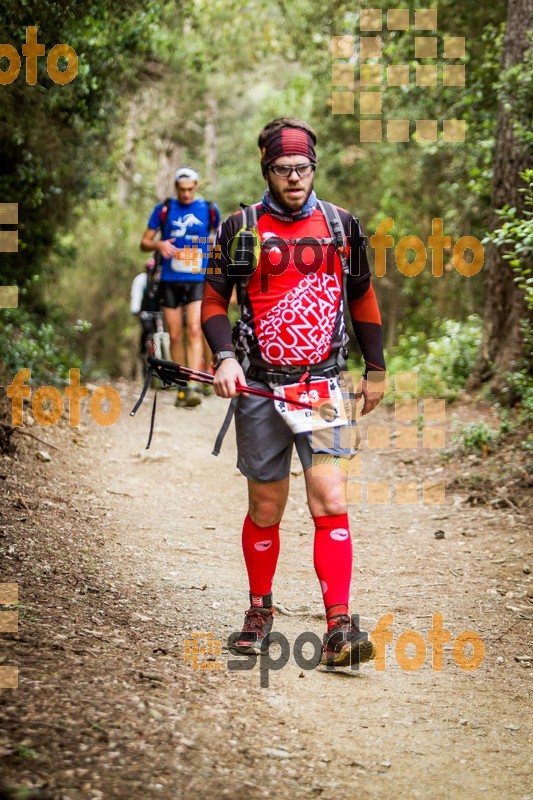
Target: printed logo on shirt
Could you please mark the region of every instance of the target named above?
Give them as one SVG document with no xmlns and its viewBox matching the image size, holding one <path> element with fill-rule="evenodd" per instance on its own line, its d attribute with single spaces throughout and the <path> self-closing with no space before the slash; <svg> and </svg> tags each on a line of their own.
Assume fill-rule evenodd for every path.
<svg viewBox="0 0 533 800">
<path fill-rule="evenodd" d="M 288 364 L 295 363 L 318 363 L 326 358 L 329 352 L 341 291 L 340 279 L 335 275 L 317 274 L 307 276 L 259 318 L 257 335 L 263 357 L 267 362 Z"/>
<path fill-rule="evenodd" d="M 264 551 L 268 550 L 271 546 L 272 544 L 272 540 L 262 540 L 264 541 L 256 542 L 254 546 L 256 550 L 260 551 Z"/>
<path fill-rule="evenodd" d="M 182 239 L 187 233 L 187 229 L 195 225 L 202 225 L 202 222 L 194 214 L 190 213 L 182 217 L 180 217 L 176 220 L 170 221 L 173 228 L 171 235 Z"/>
<path fill-rule="evenodd" d="M 347 539 L 349 535 L 348 531 L 345 529 L 335 529 L 331 531 L 330 536 L 333 539 L 339 541 L 343 541 Z"/>
</svg>

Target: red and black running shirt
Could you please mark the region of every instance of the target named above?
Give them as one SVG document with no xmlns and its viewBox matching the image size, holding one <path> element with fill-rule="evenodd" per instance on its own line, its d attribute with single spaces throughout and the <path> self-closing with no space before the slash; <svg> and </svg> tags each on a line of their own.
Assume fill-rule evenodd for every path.
<svg viewBox="0 0 533 800">
<path fill-rule="evenodd" d="M 286 222 L 269 215 L 259 203 L 256 207 L 258 220 L 257 227 L 261 240 L 261 254 L 258 266 L 249 279 L 237 332 L 240 345 L 252 357 L 274 365 L 312 365 L 322 362 L 344 345 L 347 339 L 344 319 L 343 274 L 341 262 L 332 242 L 326 219 L 318 208 L 308 217 L 300 221 Z M 381 318 L 371 281 L 364 240 L 358 220 L 343 209 L 337 208 L 348 241 L 346 257 L 350 266 L 349 273 L 344 275 L 348 305 L 354 331 L 368 370 L 385 370 L 383 350 Z M 232 333 L 227 311 L 233 288 L 240 281 L 230 257 L 230 243 L 243 226 L 243 214 L 239 211 L 224 221 L 218 231 L 208 266 L 202 306 L 202 327 L 212 352 L 232 348 Z"/>
</svg>

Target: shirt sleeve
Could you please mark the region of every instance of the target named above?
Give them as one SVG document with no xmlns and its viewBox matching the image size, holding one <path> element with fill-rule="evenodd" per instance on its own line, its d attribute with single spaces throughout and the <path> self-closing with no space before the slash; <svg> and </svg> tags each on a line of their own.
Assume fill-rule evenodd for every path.
<svg viewBox="0 0 533 800">
<path fill-rule="evenodd" d="M 349 220 L 348 244 L 349 248 L 349 272 L 346 282 L 346 292 L 349 311 L 355 336 L 361 350 L 365 364 L 365 374 L 371 371 L 382 371 L 386 370 L 383 348 L 383 336 L 381 318 L 376 296 L 371 281 L 371 276 L 366 251 L 366 241 L 359 222 L 355 217 L 351 216 Z"/>
<path fill-rule="evenodd" d="M 151 214 L 148 221 L 147 227 L 153 230 L 159 230 L 161 223 L 161 213 L 164 203 L 160 203 L 156 205 Z"/>
</svg>

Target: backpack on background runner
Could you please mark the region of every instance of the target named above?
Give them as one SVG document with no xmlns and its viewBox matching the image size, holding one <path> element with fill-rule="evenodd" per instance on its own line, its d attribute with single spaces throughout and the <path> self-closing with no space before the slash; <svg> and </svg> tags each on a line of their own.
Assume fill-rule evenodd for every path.
<svg viewBox="0 0 533 800">
<path fill-rule="evenodd" d="M 157 263 L 157 259 L 154 257 L 156 264 L 153 274 L 147 274 L 146 286 L 144 290 L 140 310 L 153 313 L 160 310 L 160 304 L 158 295 L 159 285 L 159 267 Z"/>
</svg>

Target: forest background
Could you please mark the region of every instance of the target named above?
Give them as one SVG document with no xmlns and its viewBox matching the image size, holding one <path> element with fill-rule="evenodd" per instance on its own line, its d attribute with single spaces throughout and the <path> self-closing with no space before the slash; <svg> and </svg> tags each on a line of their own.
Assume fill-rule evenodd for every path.
<svg viewBox="0 0 533 800">
<path fill-rule="evenodd" d="M 427 267 L 411 279 L 395 268 L 393 248 L 387 252 L 387 274 L 374 280 L 382 313 L 389 371 L 417 369 L 419 392 L 455 400 L 465 388 L 503 408 L 500 430 L 476 429 L 473 435 L 480 447 L 530 422 L 533 411 L 533 383 L 531 379 L 532 233 L 531 34 L 532 0 L 489 3 L 448 0 L 423 5 L 438 10 L 438 31 L 415 31 L 415 3 L 294 1 L 263 4 L 257 0 L 146 2 L 131 0 L 30 4 L 6 0 L 0 25 L 0 40 L 21 51 L 28 25 L 35 25 L 47 51 L 61 41 L 77 50 L 78 76 L 68 85 L 55 84 L 46 73 L 46 58 L 39 59 L 37 85 L 27 85 L 23 67 L 16 81 L 0 87 L 1 198 L 19 205 L 19 253 L 0 253 L 1 284 L 19 286 L 19 308 L 0 310 L 0 377 L 6 382 L 19 368 L 30 367 L 34 383 L 66 383 L 69 367 L 80 366 L 83 377 L 109 379 L 132 374 L 138 330 L 129 310 L 129 285 L 145 261 L 138 244 L 153 205 L 173 192 L 173 174 L 177 165 L 192 164 L 202 174 L 202 194 L 218 204 L 224 216 L 260 197 L 263 188 L 256 146 L 258 131 L 270 118 L 283 115 L 303 117 L 317 129 L 320 166 L 315 180 L 318 194 L 354 212 L 370 237 L 382 219 L 393 218 L 395 245 L 402 236 L 416 236 L 427 243 L 433 218 L 441 218 L 452 243 L 464 235 L 477 237 L 485 246 L 485 264 L 478 274 L 467 278 L 455 270 L 447 250 L 443 277 L 432 276 L 429 248 Z M 362 143 L 357 101 L 354 114 L 333 114 L 332 91 L 358 91 L 358 48 L 361 8 L 384 9 L 382 65 L 409 64 L 412 77 L 417 65 L 438 63 L 438 86 L 386 87 L 383 96 L 383 119 L 411 119 L 411 141 Z M 332 36 L 355 36 L 354 86 L 332 87 Z M 466 56 L 452 63 L 465 65 L 466 86 L 442 86 L 442 45 L 444 36 L 465 37 Z M 465 142 L 417 141 L 415 120 L 466 120 Z M 415 35 L 437 37 L 439 60 L 415 58 Z M 409 9 L 410 27 L 406 30 L 386 30 L 386 9 Z"/>
</svg>

